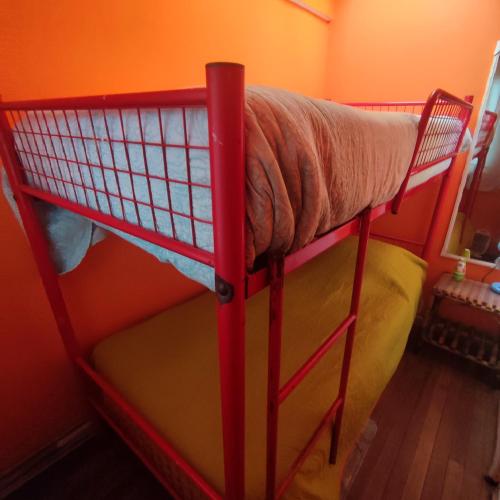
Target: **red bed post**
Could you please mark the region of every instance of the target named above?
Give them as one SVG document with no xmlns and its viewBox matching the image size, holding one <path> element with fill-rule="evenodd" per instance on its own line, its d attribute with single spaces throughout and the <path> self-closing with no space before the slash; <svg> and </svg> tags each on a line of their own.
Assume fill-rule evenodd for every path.
<svg viewBox="0 0 500 500">
<path fill-rule="evenodd" d="M 276 483 L 277 455 L 279 410 L 281 351 L 283 308 L 284 264 L 284 257 L 271 257 L 269 263 L 270 284 L 269 301 L 269 324 L 268 347 L 268 377 L 267 400 L 267 430 L 266 453 L 266 500 L 273 500 L 276 496 Z"/>
<path fill-rule="evenodd" d="M 441 181 L 430 224 L 425 241 L 422 253 L 422 259 L 429 261 L 431 245 L 435 238 L 438 228 L 438 217 L 442 210 L 446 196 L 445 195 L 448 191 L 451 178 L 450 173 L 455 163 L 455 159 L 454 158 L 448 170 L 444 175 Z"/>
<path fill-rule="evenodd" d="M 32 198 L 20 189 L 22 181 L 22 169 L 14 145 L 14 140 L 5 111 L 0 110 L 0 143 L 1 153 L 8 178 L 16 200 L 25 231 L 32 249 L 35 262 L 65 348 L 71 360 L 75 360 L 81 353 L 81 348 L 75 337 L 74 331 L 59 284 L 57 271 L 51 257 L 49 245 L 34 208 Z"/>
<path fill-rule="evenodd" d="M 337 411 L 333 427 L 330 452 L 330 463 L 334 464 L 336 460 L 343 414 L 345 404 L 348 381 L 356 328 L 356 324 L 361 296 L 367 248 L 369 238 L 371 221 L 371 208 L 366 208 L 362 215 L 360 223 L 358 247 L 352 292 L 350 311 L 350 315 L 354 315 L 356 318 L 350 325 L 347 332 L 344 349 L 344 355 L 343 359 L 339 390 L 340 406 Z"/>
<path fill-rule="evenodd" d="M 206 66 L 208 115 L 211 164 L 215 267 L 216 280 L 219 351 L 225 480 L 225 497 L 232 500 L 244 499 L 245 447 L 245 279 L 246 275 L 245 260 L 245 173 L 244 150 L 244 66 L 232 63 L 211 63 Z"/>
<path fill-rule="evenodd" d="M 438 217 L 444 206 L 451 179 L 451 174 L 456 164 L 456 154 L 452 159 L 451 164 L 442 179 L 433 212 L 422 253 L 422 257 L 425 261 L 429 261 L 431 245 L 435 239 L 438 228 Z M 455 153 L 458 154 L 464 136 L 469 122 L 472 110 L 472 106 L 468 107 L 463 107 L 459 113 L 459 117 L 463 124 L 463 129 L 457 143 Z M 470 104 L 473 100 L 473 96 L 466 96 L 464 99 L 465 102 Z"/>
</svg>

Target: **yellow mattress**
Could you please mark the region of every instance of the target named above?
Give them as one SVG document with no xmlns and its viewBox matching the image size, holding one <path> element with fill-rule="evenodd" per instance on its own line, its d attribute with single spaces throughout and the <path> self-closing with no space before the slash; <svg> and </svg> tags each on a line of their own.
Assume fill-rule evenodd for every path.
<svg viewBox="0 0 500 500">
<path fill-rule="evenodd" d="M 223 491 L 223 474 L 215 312 L 215 296 L 208 292 L 200 296 L 106 339 L 95 348 L 93 358 L 96 368 L 136 406 L 219 491 Z M 376 402 L 400 361 L 415 314 L 425 273 L 425 262 L 405 250 L 379 241 L 370 241 L 363 292 L 337 465 L 328 465 L 329 431 L 325 433 L 286 493 L 284 498 L 305 499 L 337 499 L 339 494 L 342 469 L 350 450 L 363 428 Z M 282 385 L 344 317 L 348 311 L 357 242 L 356 238 L 350 238 L 286 277 L 282 372 Z M 246 478 L 247 498 L 264 499 L 265 471 L 266 379 L 267 339 L 267 289 L 247 302 L 247 423 Z M 281 407 L 278 463 L 278 479 L 282 479 L 286 471 L 306 442 L 337 394 L 343 339 L 320 363 Z"/>
</svg>

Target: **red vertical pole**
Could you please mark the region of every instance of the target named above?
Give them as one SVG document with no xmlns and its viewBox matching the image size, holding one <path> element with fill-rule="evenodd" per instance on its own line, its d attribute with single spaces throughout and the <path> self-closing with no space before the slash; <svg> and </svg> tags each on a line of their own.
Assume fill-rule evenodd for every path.
<svg viewBox="0 0 500 500">
<path fill-rule="evenodd" d="M 333 428 L 330 452 L 330 463 L 335 463 L 337 452 L 343 413 L 345 404 L 346 394 L 355 334 L 362 288 L 367 247 L 369 238 L 371 217 L 371 209 L 369 208 L 362 213 L 361 218 L 356 265 L 354 276 L 350 310 L 350 314 L 355 316 L 355 320 L 350 325 L 347 332 L 344 349 L 344 353 L 338 398 L 342 399 L 336 415 L 335 422 Z"/>
<path fill-rule="evenodd" d="M 435 240 L 438 229 L 438 216 L 441 212 L 445 202 L 447 191 L 448 193 L 451 177 L 451 173 L 455 164 L 455 159 L 454 157 L 452 164 L 442 178 L 440 185 L 440 187 L 432 215 L 430 224 L 425 241 L 422 253 L 422 259 L 427 261 L 429 260 L 431 245 Z"/>
<path fill-rule="evenodd" d="M 244 66 L 231 63 L 213 63 L 206 65 L 208 115 L 212 184 L 216 286 L 218 300 L 217 309 L 223 438 L 225 481 L 225 497 L 232 500 L 244 499 L 245 451 L 245 298 L 245 173 L 244 150 Z"/>
<path fill-rule="evenodd" d="M 394 214 L 398 214 L 401 205 L 405 196 L 408 183 L 410 179 L 411 171 L 415 164 L 419 155 L 420 149 L 426 130 L 429 119 L 432 113 L 433 108 L 438 97 L 437 91 L 434 91 L 429 97 L 426 102 L 421 115 L 418 128 L 418 132 L 415 146 L 407 172 L 398 192 L 393 200 L 391 211 Z"/>
<path fill-rule="evenodd" d="M 8 178 L 16 200 L 25 231 L 32 249 L 34 259 L 61 337 L 70 359 L 74 360 L 81 353 L 81 349 L 75 337 L 74 332 L 59 284 L 58 275 L 50 254 L 50 248 L 33 206 L 32 198 L 19 188 L 23 182 L 22 168 L 15 150 L 13 135 L 4 111 L 0 111 L 0 150 Z"/>
<path fill-rule="evenodd" d="M 438 195 L 433 212 L 422 253 L 422 258 L 427 261 L 429 261 L 431 245 L 435 239 L 438 231 L 438 216 L 441 212 L 445 203 L 446 195 L 449 189 L 451 178 L 451 174 L 456 163 L 456 156 L 452 158 L 452 162 L 442 179 Z M 458 154 L 464 136 L 469 122 L 472 111 L 472 106 L 466 107 L 463 105 L 458 114 L 458 118 L 462 121 L 463 128 L 457 143 L 455 153 Z M 465 102 L 471 104 L 473 100 L 473 96 L 469 95 L 464 98 Z"/>
<path fill-rule="evenodd" d="M 277 258 L 272 257 L 269 262 L 270 280 L 269 311 L 268 369 L 267 410 L 267 440 L 266 473 L 266 499 L 271 500 L 275 499 L 276 485 L 277 453 L 278 435 L 280 376 L 283 305 L 284 261 L 283 257 Z"/>
</svg>

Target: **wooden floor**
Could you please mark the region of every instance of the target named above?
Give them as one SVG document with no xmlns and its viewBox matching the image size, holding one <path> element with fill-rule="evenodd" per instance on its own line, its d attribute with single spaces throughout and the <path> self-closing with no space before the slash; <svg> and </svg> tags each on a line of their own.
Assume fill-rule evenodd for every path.
<svg viewBox="0 0 500 500">
<path fill-rule="evenodd" d="M 444 359 L 406 353 L 396 374 L 376 407 L 373 417 L 378 426 L 378 430 L 350 492 L 348 500 L 480 500 L 489 498 L 489 491 L 482 478 L 489 465 L 495 442 L 498 393 L 471 375 L 463 368 Z M 116 437 L 108 431 L 99 435 L 9 497 L 10 500 L 159 500 L 169 498 L 151 475 Z"/>
<path fill-rule="evenodd" d="M 498 393 L 474 376 L 462 362 L 454 362 L 448 357 L 407 353 L 390 384 L 379 401 L 372 417 L 379 428 L 350 491 L 348 500 L 476 500 L 489 499 L 491 492 L 483 479 L 492 458 L 496 436 L 496 428 L 498 405 Z"/>
<path fill-rule="evenodd" d="M 92 439 L 8 497 L 7 500 L 170 500 L 164 489 L 144 466 L 117 436 L 109 430 L 103 429 L 98 436 Z"/>
</svg>

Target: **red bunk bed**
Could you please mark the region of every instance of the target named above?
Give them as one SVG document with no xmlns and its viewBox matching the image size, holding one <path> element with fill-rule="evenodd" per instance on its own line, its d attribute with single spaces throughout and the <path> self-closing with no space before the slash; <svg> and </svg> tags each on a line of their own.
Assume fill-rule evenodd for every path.
<svg viewBox="0 0 500 500">
<path fill-rule="evenodd" d="M 423 251 L 423 259 L 428 258 L 430 245 L 435 235 L 437 214 L 441 208 L 452 168 L 466 130 L 472 108 L 471 104 L 438 89 L 424 102 L 384 103 L 353 103 L 352 106 L 379 111 L 401 111 L 419 115 L 416 143 L 402 184 L 393 198 L 377 206 L 361 207 L 361 212 L 350 220 L 315 238 L 306 246 L 288 254 L 270 254 L 250 271 L 246 261 L 246 249 L 244 67 L 230 62 L 206 65 L 206 88 L 147 93 L 0 103 L 1 153 L 38 268 L 63 341 L 69 356 L 90 383 L 90 399 L 101 414 L 128 443 L 170 492 L 177 498 L 199 497 L 241 499 L 245 497 L 245 302 L 269 286 L 267 418 L 266 475 L 265 497 L 270 499 L 281 497 L 325 430 L 333 422 L 330 455 L 331 464 L 335 462 L 346 397 L 371 222 L 388 212 L 397 213 L 405 197 L 423 188 L 430 179 L 441 178 L 441 186 Z M 221 492 L 190 464 L 138 409 L 97 370 L 79 344 L 67 310 L 44 231 L 37 218 L 34 199 L 46 201 L 204 264 L 214 270 L 216 301 L 225 489 Z M 214 249 L 210 251 L 200 247 L 194 237 L 191 244 L 176 238 L 175 231 L 168 237 L 156 227 L 144 228 L 139 219 L 134 223 L 71 199 L 48 182 L 44 185 L 31 182 L 35 174 L 48 180 L 49 174 L 34 167 L 22 156 L 27 153 L 39 159 L 45 154 L 32 143 L 27 143 L 28 151 L 21 151 L 15 138 L 16 128 L 28 113 L 43 117 L 56 111 L 66 116 L 79 111 L 108 110 L 121 114 L 123 110 L 149 110 L 180 109 L 184 118 L 184 131 L 186 135 L 185 109 L 206 107 L 208 115 L 211 190 Z M 280 384 L 280 373 L 284 286 L 284 277 L 351 235 L 359 235 L 351 302 L 348 315 L 284 384 Z M 278 451 L 278 423 L 280 406 L 334 345 L 344 336 L 345 342 L 338 394 L 303 449 L 298 453 L 289 470 L 279 483 L 276 472 Z M 149 456 L 117 415 L 117 410 L 141 431 L 142 439 L 151 442 L 169 465 L 170 472 L 166 473 L 157 456 Z M 143 149 L 146 179 L 155 178 L 148 171 L 147 143 L 142 128 L 139 141 L 127 141 L 122 126 L 122 143 L 128 147 L 133 143 Z M 190 208 L 187 218 L 193 223 L 200 222 L 193 212 L 192 191 L 197 184 L 189 175 L 189 160 L 187 186 Z M 126 200 L 122 193 L 103 190 L 105 196 L 139 205 L 138 199 Z M 52 140 L 62 137 L 61 129 L 51 132 L 47 129 L 46 134 Z M 81 129 L 79 135 L 68 133 L 68 140 L 84 139 Z M 186 139 L 183 147 L 187 155 L 190 148 Z M 103 402 L 103 398 L 113 403 L 114 410 Z M 158 179 L 168 184 L 167 173 Z M 166 147 L 162 133 L 160 146 Z M 107 141 L 114 141 L 107 130 Z M 89 140 L 102 140 L 93 135 Z"/>
</svg>

